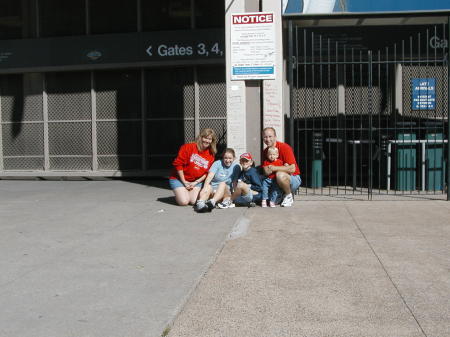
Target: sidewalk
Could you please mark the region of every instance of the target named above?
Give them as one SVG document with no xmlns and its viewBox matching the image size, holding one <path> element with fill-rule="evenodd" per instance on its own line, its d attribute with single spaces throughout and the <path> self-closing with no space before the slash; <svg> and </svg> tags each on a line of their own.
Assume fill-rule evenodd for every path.
<svg viewBox="0 0 450 337">
<path fill-rule="evenodd" d="M 171 204 L 172 192 L 166 188 L 167 182 L 150 182 L 150 186 L 138 182 L 110 181 L 18 181 L 0 180 L 0 337 L 159 337 L 182 307 L 197 283 L 215 258 L 231 228 L 245 209 L 232 209 L 223 218 L 207 214 L 198 215 L 189 207 L 181 207 Z"/>
<path fill-rule="evenodd" d="M 412 336 L 444 337 L 450 329 L 450 203 L 445 201 L 320 201 L 298 196 L 293 208 L 263 209 L 259 207 L 215 210 L 210 214 L 197 214 L 189 207 L 173 206 L 172 192 L 166 188 L 166 182 L 86 181 L 0 181 L 0 337 L 160 337 L 167 326 L 171 326 L 170 336 L 208 337 L 359 336 L 395 337 Z"/>
<path fill-rule="evenodd" d="M 173 325 L 169 337 L 215 337 L 263 337 L 301 336 L 384 337 L 441 337 L 450 335 L 450 203 L 445 201 L 351 201 L 303 201 L 297 197 L 295 207 L 287 209 L 251 209 L 244 213 L 250 224 L 247 236 L 228 242 Z"/>
</svg>

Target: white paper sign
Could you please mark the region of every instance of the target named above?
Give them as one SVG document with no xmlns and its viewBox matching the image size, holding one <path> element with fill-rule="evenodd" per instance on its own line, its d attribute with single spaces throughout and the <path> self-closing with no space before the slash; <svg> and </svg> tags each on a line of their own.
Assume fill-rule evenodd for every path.
<svg viewBox="0 0 450 337">
<path fill-rule="evenodd" d="M 231 31 L 230 35 L 231 39 L 231 80 L 250 80 L 275 79 L 275 65 L 276 59 L 274 14 L 271 12 L 259 12 L 255 13 L 231 14 Z"/>
</svg>

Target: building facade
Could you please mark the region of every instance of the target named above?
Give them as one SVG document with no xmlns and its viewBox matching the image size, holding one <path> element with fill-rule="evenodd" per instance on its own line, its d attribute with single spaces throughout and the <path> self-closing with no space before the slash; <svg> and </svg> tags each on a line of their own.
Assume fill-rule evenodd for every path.
<svg viewBox="0 0 450 337">
<path fill-rule="evenodd" d="M 212 127 L 218 134 L 221 145 L 225 143 L 226 123 L 224 33 L 224 7 L 209 1 L 195 0 L 146 1 L 142 0 L 76 0 L 65 2 L 54 0 L 4 0 L 0 4 L 0 175 L 95 175 L 108 176 L 165 174 L 180 144 L 192 140 L 201 128 Z"/>
</svg>

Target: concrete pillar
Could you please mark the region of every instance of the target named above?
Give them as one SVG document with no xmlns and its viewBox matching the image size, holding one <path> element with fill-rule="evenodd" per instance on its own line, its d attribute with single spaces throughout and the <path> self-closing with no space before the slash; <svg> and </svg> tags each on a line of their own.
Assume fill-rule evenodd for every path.
<svg viewBox="0 0 450 337">
<path fill-rule="evenodd" d="M 226 15 L 225 22 L 226 50 L 226 71 L 227 105 L 227 145 L 235 149 L 237 155 L 247 152 L 251 152 L 257 164 L 260 164 L 261 136 L 260 138 L 261 124 L 261 104 L 260 81 L 231 81 L 231 61 L 230 48 L 231 14 L 235 13 L 252 12 L 256 12 L 260 11 L 260 0 L 225 0 L 225 11 Z"/>
<path fill-rule="evenodd" d="M 273 127 L 276 131 L 278 140 L 284 141 L 285 135 L 284 115 L 288 113 L 289 109 L 284 98 L 284 91 L 286 79 L 283 62 L 282 14 L 282 1 L 262 0 L 262 12 L 274 12 L 276 49 L 277 50 L 276 57 L 275 71 L 276 77 L 274 80 L 263 80 L 263 127 Z"/>
</svg>

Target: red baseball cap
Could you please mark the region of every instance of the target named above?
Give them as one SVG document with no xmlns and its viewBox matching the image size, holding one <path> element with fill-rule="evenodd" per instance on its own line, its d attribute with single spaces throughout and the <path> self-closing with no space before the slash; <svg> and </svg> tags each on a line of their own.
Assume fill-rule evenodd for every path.
<svg viewBox="0 0 450 337">
<path fill-rule="evenodd" d="M 243 153 L 242 155 L 241 153 L 240 159 L 253 160 L 252 155 L 249 153 Z"/>
</svg>

